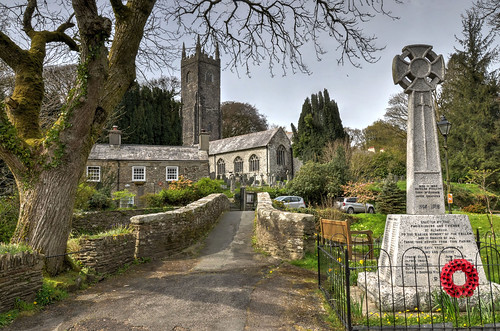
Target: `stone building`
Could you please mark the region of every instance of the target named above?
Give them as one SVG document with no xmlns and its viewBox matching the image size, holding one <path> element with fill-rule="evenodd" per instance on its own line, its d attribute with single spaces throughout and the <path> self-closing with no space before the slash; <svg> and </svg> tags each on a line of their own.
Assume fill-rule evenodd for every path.
<svg viewBox="0 0 500 331">
<path fill-rule="evenodd" d="M 199 135 L 203 130 L 210 133 L 210 140 L 219 140 L 222 136 L 222 117 L 220 105 L 220 82 L 221 73 L 219 51 L 217 46 L 214 58 L 202 52 L 199 37 L 196 46 L 195 54 L 187 56 L 185 46 L 183 45 L 181 64 L 181 85 L 182 119 L 183 146 L 191 146 L 199 143 L 198 139 Z"/>
<path fill-rule="evenodd" d="M 282 128 L 269 130 L 212 141 L 209 144 L 209 159 L 211 176 L 218 178 L 229 177 L 232 175 L 241 176 L 245 175 L 248 179 L 252 178 L 260 182 L 270 183 L 291 179 L 296 170 L 296 161 L 292 156 L 291 142 L 287 135 Z"/>
<path fill-rule="evenodd" d="M 109 132 L 109 144 L 95 144 L 92 149 L 87 162 L 86 172 L 87 182 L 102 182 L 111 183 L 112 191 L 128 190 L 136 196 L 129 201 L 121 202 L 123 204 L 141 206 L 143 202 L 138 198 L 148 193 L 157 193 L 168 186 L 168 182 L 177 180 L 181 176 L 193 181 L 209 176 L 208 151 L 208 134 L 202 134 L 200 147 L 178 146 L 125 145 L 121 143 L 121 132 L 115 127 Z"/>
</svg>

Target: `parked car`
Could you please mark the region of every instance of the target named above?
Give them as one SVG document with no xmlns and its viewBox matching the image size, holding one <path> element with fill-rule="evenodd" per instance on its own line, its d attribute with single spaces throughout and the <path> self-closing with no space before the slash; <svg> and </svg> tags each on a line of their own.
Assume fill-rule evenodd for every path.
<svg viewBox="0 0 500 331">
<path fill-rule="evenodd" d="M 335 207 L 346 213 L 350 214 L 357 213 L 371 213 L 371 214 L 375 213 L 374 205 L 367 203 L 362 203 L 358 202 L 358 197 L 342 197 L 336 199 L 335 203 Z"/>
<path fill-rule="evenodd" d="M 273 199 L 275 200 L 283 202 L 283 203 L 286 207 L 293 208 L 306 208 L 303 198 L 298 196 L 280 196 Z"/>
</svg>

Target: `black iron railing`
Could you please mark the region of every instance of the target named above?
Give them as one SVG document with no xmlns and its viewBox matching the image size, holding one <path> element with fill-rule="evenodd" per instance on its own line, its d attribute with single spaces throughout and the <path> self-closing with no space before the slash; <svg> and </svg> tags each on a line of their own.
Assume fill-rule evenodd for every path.
<svg viewBox="0 0 500 331">
<path fill-rule="evenodd" d="M 432 265 L 428 263 L 417 262 L 402 264 L 379 265 L 379 256 L 386 253 L 376 241 L 373 249 L 375 258 L 369 259 L 370 254 L 365 247 L 352 247 L 353 254 L 350 261 L 346 244 L 328 240 L 321 240 L 318 236 L 318 278 L 319 286 L 329 304 L 347 330 L 500 330 L 500 265 L 500 247 L 489 232 L 480 237 L 478 233 L 476 239 L 479 252 L 472 264 L 478 269 L 483 268 L 486 279 L 481 279 L 472 296 L 453 297 L 446 293 L 440 285 L 430 279 L 431 270 L 442 270 L 443 265 Z M 457 248 L 449 247 L 445 250 L 457 250 Z M 399 274 L 401 278 L 397 283 L 396 278 Z"/>
</svg>

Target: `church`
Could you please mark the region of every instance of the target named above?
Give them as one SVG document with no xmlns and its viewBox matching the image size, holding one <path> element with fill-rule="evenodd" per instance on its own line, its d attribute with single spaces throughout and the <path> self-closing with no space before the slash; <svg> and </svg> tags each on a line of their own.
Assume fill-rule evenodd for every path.
<svg viewBox="0 0 500 331">
<path fill-rule="evenodd" d="M 194 54 L 187 55 L 185 45 L 182 50 L 181 69 L 182 133 L 183 146 L 158 146 L 121 144 L 121 131 L 115 126 L 109 133 L 109 144 L 98 144 L 94 145 L 87 161 L 86 176 L 88 181 L 94 182 L 111 181 L 113 191 L 127 190 L 135 194 L 136 200 L 127 203 L 138 205 L 142 204 L 138 198 L 147 193 L 157 193 L 162 189 L 168 187 L 168 182 L 177 180 L 181 176 L 195 182 L 203 177 L 220 178 L 229 178 L 233 176 L 241 180 L 245 177 L 246 183 L 255 182 L 271 184 L 293 178 L 300 165 L 298 160 L 293 157 L 290 138 L 282 128 L 273 129 L 239 136 L 222 139 L 222 117 L 220 97 L 221 93 L 221 69 L 219 51 L 217 46 L 214 56 L 210 56 L 203 51 L 198 38 Z"/>
</svg>

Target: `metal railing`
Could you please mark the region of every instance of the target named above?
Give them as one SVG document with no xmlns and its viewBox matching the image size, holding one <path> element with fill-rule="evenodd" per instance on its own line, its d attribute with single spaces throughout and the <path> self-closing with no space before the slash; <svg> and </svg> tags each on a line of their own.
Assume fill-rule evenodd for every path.
<svg viewBox="0 0 500 331">
<path fill-rule="evenodd" d="M 366 259 L 369 255 L 368 248 L 352 245 L 353 257 L 349 261 L 347 247 L 342 243 L 318 238 L 318 280 L 319 286 L 329 304 L 346 330 L 500 330 L 500 284 L 500 248 L 488 232 L 481 237 L 478 232 L 476 240 L 479 250 L 474 266 L 478 269 L 482 268 L 487 280 L 480 281 L 472 296 L 453 297 L 446 293 L 441 286 L 431 282 L 429 269 L 442 270 L 443 265 L 432 266 L 429 262 L 408 264 L 380 265 L 378 257 L 382 254 L 387 254 L 376 241 L 373 250 L 376 259 Z M 401 278 L 400 284 L 395 281 L 398 274 Z"/>
</svg>

